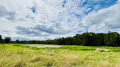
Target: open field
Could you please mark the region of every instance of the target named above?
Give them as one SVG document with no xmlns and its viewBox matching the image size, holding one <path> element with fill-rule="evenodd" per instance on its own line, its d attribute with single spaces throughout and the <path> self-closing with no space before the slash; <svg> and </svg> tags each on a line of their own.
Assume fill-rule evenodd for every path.
<svg viewBox="0 0 120 67">
<path fill-rule="evenodd" d="M 66 46 L 64 45 L 60 47 L 52 47 L 38 48 L 36 47 L 22 46 L 27 44 L 0 44 L 0 67 L 120 67 L 120 47 L 109 47 L 101 46 L 97 47 L 93 46 L 94 47 L 86 46 L 80 46 L 72 45 L 74 46 L 68 45 Z M 104 51 L 108 49 L 110 51 Z M 98 49 L 97 51 L 95 50 Z"/>
</svg>

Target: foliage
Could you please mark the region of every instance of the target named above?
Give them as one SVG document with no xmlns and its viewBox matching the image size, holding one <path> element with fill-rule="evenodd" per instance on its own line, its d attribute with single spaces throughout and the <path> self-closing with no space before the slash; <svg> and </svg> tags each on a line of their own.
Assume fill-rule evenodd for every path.
<svg viewBox="0 0 120 67">
<path fill-rule="evenodd" d="M 76 36 L 72 37 L 68 37 L 64 38 L 64 37 L 57 39 L 53 40 L 39 41 L 37 41 L 41 44 L 52 44 L 67 45 L 77 45 L 92 46 L 120 46 L 120 34 L 116 32 L 102 33 L 96 33 L 90 32 L 86 32 L 82 34 L 76 34 Z"/>
<path fill-rule="evenodd" d="M 19 40 L 18 39 L 14 42 L 19 43 Z"/>
<path fill-rule="evenodd" d="M 102 33 L 87 32 L 86 32 L 82 34 L 76 34 L 76 35 L 72 37 L 68 37 L 64 38 L 64 37 L 58 39 L 50 40 L 31 40 L 27 41 L 25 40 L 19 41 L 18 39 L 15 41 L 11 41 L 11 43 L 15 43 L 26 44 L 51 44 L 66 45 L 76 45 L 91 46 L 120 46 L 120 34 L 116 32 Z M 2 41 L 2 37 L 0 35 L 0 43 L 4 42 L 5 43 L 10 43 L 11 38 L 9 37 L 7 37 L 3 40 L 5 41 Z"/>
<path fill-rule="evenodd" d="M 4 42 L 5 43 L 10 43 L 11 42 L 11 38 L 9 37 L 5 37 Z"/>
<path fill-rule="evenodd" d="M 2 43 L 3 42 L 2 37 L 0 34 L 0 43 Z"/>
</svg>

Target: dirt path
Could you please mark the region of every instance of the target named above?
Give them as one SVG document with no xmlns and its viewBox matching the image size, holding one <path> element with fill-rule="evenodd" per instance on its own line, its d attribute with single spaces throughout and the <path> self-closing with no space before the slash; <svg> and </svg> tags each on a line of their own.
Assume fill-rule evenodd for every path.
<svg viewBox="0 0 120 67">
<path fill-rule="evenodd" d="M 27 45 L 23 45 L 26 46 L 35 47 L 39 48 L 50 47 L 61 47 L 61 46 L 49 45 L 38 45 L 31 44 Z"/>
<path fill-rule="evenodd" d="M 96 48 L 95 52 L 96 51 L 100 51 L 101 50 L 106 51 L 106 52 L 111 50 L 112 49 L 100 48 Z"/>
</svg>

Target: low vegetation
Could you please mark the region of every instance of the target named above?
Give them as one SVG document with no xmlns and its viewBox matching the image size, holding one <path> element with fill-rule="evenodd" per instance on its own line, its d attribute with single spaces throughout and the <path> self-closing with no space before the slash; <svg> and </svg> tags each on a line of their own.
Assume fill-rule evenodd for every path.
<svg viewBox="0 0 120 67">
<path fill-rule="evenodd" d="M 0 67 L 120 67 L 120 56 L 120 47 L 116 47 L 94 46 L 85 46 L 69 45 L 63 45 L 60 47 L 54 47 L 38 48 L 34 47 L 24 46 L 22 46 L 27 44 L 0 44 Z M 98 51 L 95 50 L 99 48 L 100 49 L 110 49 L 110 51 L 106 51 L 102 50 Z"/>
</svg>

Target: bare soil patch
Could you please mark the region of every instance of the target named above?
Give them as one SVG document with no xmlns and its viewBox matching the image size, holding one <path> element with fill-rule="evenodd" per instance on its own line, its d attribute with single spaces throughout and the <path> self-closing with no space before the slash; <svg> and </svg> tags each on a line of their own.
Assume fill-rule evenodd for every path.
<svg viewBox="0 0 120 67">
<path fill-rule="evenodd" d="M 40 48 L 51 47 L 61 47 L 61 46 L 49 45 L 37 45 L 32 44 L 28 45 L 23 45 L 26 46 L 35 47 Z"/>
<path fill-rule="evenodd" d="M 112 49 L 100 48 L 96 48 L 95 52 L 96 51 L 106 51 L 107 52 L 111 50 Z"/>
</svg>

